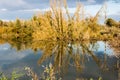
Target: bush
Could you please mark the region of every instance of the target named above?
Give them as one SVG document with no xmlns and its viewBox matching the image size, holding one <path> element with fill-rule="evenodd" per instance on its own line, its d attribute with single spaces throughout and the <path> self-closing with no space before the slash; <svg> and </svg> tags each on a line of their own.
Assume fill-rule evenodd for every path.
<svg viewBox="0 0 120 80">
<path fill-rule="evenodd" d="M 115 26 L 119 25 L 118 24 L 116 21 L 111 18 L 108 18 L 105 22 L 106 25 L 110 27 Z"/>
</svg>

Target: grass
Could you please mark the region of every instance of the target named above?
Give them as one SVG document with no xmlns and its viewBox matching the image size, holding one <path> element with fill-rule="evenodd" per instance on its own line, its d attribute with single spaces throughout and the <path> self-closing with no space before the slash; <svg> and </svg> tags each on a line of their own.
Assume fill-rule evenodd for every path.
<svg viewBox="0 0 120 80">
<path fill-rule="evenodd" d="M 26 67 L 25 70 L 27 70 L 27 71 L 29 75 L 30 76 L 31 76 L 33 80 L 61 80 L 61 78 L 57 78 L 56 76 L 57 72 L 56 74 L 57 71 L 55 71 L 53 65 L 51 63 L 47 66 L 43 66 L 44 70 L 41 76 L 40 74 L 39 77 L 30 67 Z"/>
<path fill-rule="evenodd" d="M 38 76 L 30 67 L 25 67 L 25 70 L 29 73 L 26 73 L 31 79 L 32 80 L 62 80 L 62 78 L 60 78 L 56 77 L 57 73 L 56 72 L 58 71 L 54 71 L 54 68 L 52 64 L 51 63 L 47 66 L 43 66 L 44 69 L 43 74 Z M 24 76 L 24 75 L 20 73 L 21 74 L 19 74 L 14 71 L 13 70 L 11 77 L 12 78 L 10 78 L 6 76 L 2 73 L 0 73 L 0 80 L 19 80 L 20 77 Z M 76 78 L 76 80 L 95 80 L 97 79 L 89 78 L 91 79 L 80 78 Z M 100 77 L 96 80 L 103 80 L 102 77 Z M 23 77 L 23 79 L 24 79 L 24 78 Z M 24 73 L 24 74 L 25 74 L 25 73 Z"/>
<path fill-rule="evenodd" d="M 18 73 L 15 71 L 13 71 L 11 75 L 11 77 L 8 77 L 1 72 L 0 75 L 0 80 L 14 80 L 18 79 L 24 75 L 20 73 Z"/>
</svg>

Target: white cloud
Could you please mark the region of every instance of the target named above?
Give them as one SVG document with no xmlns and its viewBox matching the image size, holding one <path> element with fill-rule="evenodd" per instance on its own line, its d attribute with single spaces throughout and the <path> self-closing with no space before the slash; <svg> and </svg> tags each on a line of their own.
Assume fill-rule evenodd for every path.
<svg viewBox="0 0 120 80">
<path fill-rule="evenodd" d="M 93 0 L 87 0 L 88 3 L 95 3 L 97 1 Z"/>
<path fill-rule="evenodd" d="M 111 1 L 110 0 L 107 4 L 107 15 L 118 15 L 120 11 L 120 3 L 114 3 Z"/>
<path fill-rule="evenodd" d="M 22 9 L 31 8 L 31 5 L 27 3 L 23 0 L 0 0 L 0 9 L 4 8 L 11 11 L 11 10 L 14 11 L 12 10 L 17 10 Z"/>
<path fill-rule="evenodd" d="M 1 10 L 0 8 L 0 11 L 7 11 L 7 9 L 6 8 L 2 8 Z"/>
<path fill-rule="evenodd" d="M 2 19 L 2 21 L 9 22 L 9 21 L 13 21 L 14 20 Z"/>
<path fill-rule="evenodd" d="M 19 11 L 32 12 L 40 12 L 49 11 L 50 9 L 50 7 L 41 9 L 37 8 L 33 9 L 29 9 L 17 10 Z"/>
<path fill-rule="evenodd" d="M 87 7 L 86 5 L 84 9 L 86 14 L 92 16 L 96 15 L 96 14 L 100 9 L 102 6 L 103 5 L 87 5 Z"/>
<path fill-rule="evenodd" d="M 5 6 L 15 6 L 13 7 L 22 5 L 27 4 L 22 0 L 1 0 L 0 3 L 0 5 Z"/>
<path fill-rule="evenodd" d="M 42 12 L 50 10 L 50 8 L 47 2 L 43 1 L 44 2 L 43 4 L 41 0 L 41 3 L 37 3 L 36 1 L 36 4 L 33 0 L 34 3 L 30 2 L 26 0 L 26 3 L 25 0 L 0 0 L 0 18 L 3 19 L 16 19 L 14 18 L 19 17 L 23 19 L 27 19 L 31 17 L 34 13 L 35 14 L 39 12 Z M 95 3 L 96 5 L 93 4 L 89 5 L 85 5 L 84 8 L 85 14 L 87 14 L 89 16 L 94 16 L 99 10 L 102 6 L 102 4 L 96 4 L 96 3 L 101 1 L 93 0 L 86 0 L 86 2 L 88 1 L 90 3 Z M 116 3 L 112 1 L 107 1 L 107 15 L 118 15 L 120 11 L 119 6 L 120 8 L 120 3 Z M 68 1 L 70 5 L 68 9 L 70 14 L 72 14 L 76 11 L 76 7 L 71 5 L 75 4 L 73 3 Z M 64 8 L 63 11 L 64 12 L 65 12 Z"/>
</svg>

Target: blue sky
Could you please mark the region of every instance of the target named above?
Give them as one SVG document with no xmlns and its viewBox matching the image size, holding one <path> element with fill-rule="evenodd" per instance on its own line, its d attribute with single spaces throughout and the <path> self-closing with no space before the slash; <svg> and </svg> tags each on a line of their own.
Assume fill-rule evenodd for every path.
<svg viewBox="0 0 120 80">
<path fill-rule="evenodd" d="M 41 11 L 41 12 L 43 11 L 47 11 L 49 8 L 50 7 L 49 0 L 0 0 L 0 19 L 5 20 L 15 20 L 17 18 L 24 19 L 28 19 L 32 17 L 34 15 Z M 76 2 L 79 1 L 84 5 L 84 10 L 86 15 L 94 16 L 98 11 L 104 3 L 105 0 L 67 0 L 68 2 L 69 7 L 69 11 L 71 14 L 74 13 L 76 5 Z M 107 11 L 107 16 L 113 18 L 117 20 L 120 20 L 120 0 L 106 0 L 106 4 L 107 8 L 106 13 Z"/>
</svg>

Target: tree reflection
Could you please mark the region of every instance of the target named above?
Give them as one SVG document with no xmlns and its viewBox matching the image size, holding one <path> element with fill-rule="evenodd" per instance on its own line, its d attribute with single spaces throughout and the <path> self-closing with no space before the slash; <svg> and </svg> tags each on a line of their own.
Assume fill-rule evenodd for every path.
<svg viewBox="0 0 120 80">
<path fill-rule="evenodd" d="M 45 62 L 49 60 L 49 63 L 52 63 L 55 70 L 53 71 L 58 71 L 60 73 L 67 73 L 70 69 L 71 66 L 75 71 L 80 72 L 84 71 L 87 68 L 85 67 L 90 67 L 85 65 L 92 61 L 96 63 L 97 67 L 98 67 L 103 70 L 109 70 L 108 59 L 107 60 L 108 56 L 106 53 L 106 44 L 105 46 L 104 55 L 103 53 L 102 58 L 97 55 L 96 56 L 95 50 L 97 53 L 97 49 L 99 46 L 97 43 L 96 45 L 97 41 L 66 41 L 62 40 L 54 41 L 49 40 L 39 41 L 28 40 L 28 39 L 21 41 L 17 39 L 15 40 L 0 40 L 2 45 L 5 42 L 7 42 L 11 44 L 11 47 L 13 47 L 17 49 L 18 51 L 28 49 L 32 49 L 35 53 L 39 51 L 39 50 L 42 51 L 42 54 L 38 61 L 37 60 L 38 65 L 42 65 Z"/>
<path fill-rule="evenodd" d="M 71 66 L 75 68 L 77 72 L 78 71 L 82 71 L 85 67 L 85 62 L 88 60 L 84 60 L 88 57 L 88 59 L 90 55 L 92 58 L 100 68 L 101 64 L 100 59 L 97 58 L 93 52 L 94 51 L 91 51 L 89 47 L 90 45 L 94 45 L 94 42 L 93 44 L 90 44 L 90 42 L 82 42 L 84 41 L 76 43 L 74 41 L 69 43 L 67 42 L 61 41 L 51 42 L 39 41 L 41 42 L 37 42 L 33 43 L 33 45 L 38 44 L 40 45 L 32 48 L 35 50 L 35 49 L 39 49 L 43 51 L 43 53 L 39 60 L 38 61 L 39 66 L 41 64 L 48 59 L 51 59 L 53 63 L 54 69 L 59 71 L 60 72 L 67 72 L 68 67 Z M 96 46 L 92 47 L 94 48 Z"/>
</svg>

